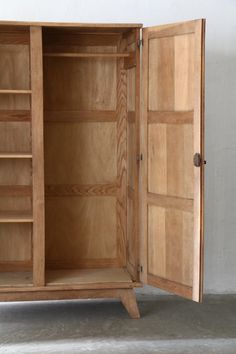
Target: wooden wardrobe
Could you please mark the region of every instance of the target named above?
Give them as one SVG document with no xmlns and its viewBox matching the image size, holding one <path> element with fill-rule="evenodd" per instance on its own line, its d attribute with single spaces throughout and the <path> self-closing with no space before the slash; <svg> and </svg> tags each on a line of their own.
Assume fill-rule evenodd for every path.
<svg viewBox="0 0 236 354">
<path fill-rule="evenodd" d="M 0 22 L 0 290 L 0 301 L 106 298 L 119 298 L 133 319 L 140 317 L 133 288 L 148 284 L 200 302 L 202 295 L 203 235 L 203 180 L 204 158 L 203 144 L 204 114 L 204 19 L 187 22 L 144 28 L 139 24 L 100 24 Z"/>
</svg>

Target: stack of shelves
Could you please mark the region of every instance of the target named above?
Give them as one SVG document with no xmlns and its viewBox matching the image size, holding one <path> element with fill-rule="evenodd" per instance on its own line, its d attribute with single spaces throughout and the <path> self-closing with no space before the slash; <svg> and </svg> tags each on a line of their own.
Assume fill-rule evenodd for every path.
<svg viewBox="0 0 236 354">
<path fill-rule="evenodd" d="M 33 213 L 37 212 L 34 208 L 35 197 L 33 192 L 37 179 L 35 172 L 37 168 L 37 161 L 34 161 L 34 135 L 32 127 L 33 123 L 32 117 L 34 108 L 32 85 L 35 81 L 32 73 L 35 63 L 34 45 L 32 45 L 35 35 L 31 33 L 30 27 L 24 27 L 19 29 L 9 26 L 8 30 L 0 28 L 0 32 L 3 31 L 0 36 L 0 151 L 0 287 L 33 286 L 33 267 L 34 261 L 33 240 L 35 227 Z"/>
</svg>

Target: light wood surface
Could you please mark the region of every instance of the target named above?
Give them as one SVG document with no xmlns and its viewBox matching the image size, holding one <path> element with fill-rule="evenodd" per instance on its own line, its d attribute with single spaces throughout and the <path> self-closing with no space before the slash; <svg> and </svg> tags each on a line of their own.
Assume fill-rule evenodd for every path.
<svg viewBox="0 0 236 354">
<path fill-rule="evenodd" d="M 60 260 L 60 265 L 63 269 L 63 263 L 70 263 L 72 268 L 76 266 L 78 260 L 92 259 L 94 264 L 96 260 L 103 259 L 116 259 L 117 255 L 116 216 L 116 197 L 97 196 L 87 197 L 77 197 L 65 196 L 67 197 L 50 198 L 46 198 L 46 260 L 51 261 L 56 261 Z"/>
<path fill-rule="evenodd" d="M 64 22 L 50 22 L 28 21 L 0 21 L 0 25 L 5 27 L 6 26 L 18 26 L 22 27 L 29 26 L 35 26 L 56 27 L 62 28 L 65 27 L 77 27 L 83 29 L 88 29 L 91 33 L 91 29 L 95 31 L 97 29 L 100 31 L 106 29 L 110 31 L 126 31 L 131 28 L 131 29 L 136 27 L 141 28 L 143 24 L 137 23 L 92 23 Z"/>
<path fill-rule="evenodd" d="M 19 159 L 23 158 L 24 159 L 30 159 L 32 158 L 32 154 L 30 153 L 24 152 L 26 153 L 16 153 L 12 152 L 8 153 L 0 152 L 0 159 Z"/>
<path fill-rule="evenodd" d="M 119 282 L 123 283 L 127 282 L 131 283 L 132 281 L 130 276 L 126 270 L 122 268 L 105 268 L 103 269 L 84 269 L 62 270 L 52 270 L 46 272 L 46 283 L 48 286 L 53 285 L 58 285 L 92 283 L 92 284 L 99 283 L 114 283 Z"/>
<path fill-rule="evenodd" d="M 63 57 L 74 58 L 72 57 L 79 58 L 94 58 L 100 57 L 105 58 L 117 58 L 130 57 L 130 53 L 100 53 L 102 52 L 96 53 L 60 53 L 56 52 L 58 53 L 44 53 L 44 56 L 49 57 Z"/>
<path fill-rule="evenodd" d="M 0 110 L 0 121 L 12 122 L 15 121 L 28 121 L 31 119 L 31 115 L 30 110 Z"/>
<path fill-rule="evenodd" d="M 127 223 L 127 77 L 126 72 L 123 68 L 123 63 L 120 59 L 117 64 L 117 132 L 117 181 L 118 185 L 117 198 L 117 206 L 116 204 L 117 212 L 117 257 L 119 261 L 119 266 L 126 266 L 126 251 L 127 229 L 126 227 Z"/>
<path fill-rule="evenodd" d="M 33 283 L 32 272 L 1 272 L 0 275 L 0 288 L 3 287 L 13 287 L 11 288 L 18 287 L 24 287 L 33 286 Z"/>
<path fill-rule="evenodd" d="M 33 278 L 35 286 L 43 286 L 45 281 L 44 277 L 45 267 L 45 226 L 44 205 L 45 207 L 44 198 L 44 157 L 43 134 L 43 78 L 42 55 L 42 27 L 30 27 L 30 47 L 31 69 L 31 81 L 32 97 L 31 101 L 32 121 L 32 152 L 33 156 L 32 167 L 33 196 L 32 195 L 33 219 Z"/>
<path fill-rule="evenodd" d="M 65 110 L 59 111 L 53 110 L 49 111 L 45 110 L 44 113 L 44 121 L 48 123 L 50 122 L 52 123 L 56 122 L 71 123 L 76 122 L 74 123 L 85 122 L 115 122 L 117 118 L 117 116 L 116 111 L 109 111 L 105 110 L 101 111 L 96 110 L 94 111 L 89 110 L 83 111 L 76 110 L 76 111 L 71 110 L 67 111 Z"/>
<path fill-rule="evenodd" d="M 32 257 L 32 244 L 31 240 L 32 234 L 32 223 L 14 223 L 10 222 L 8 223 L 0 223 L 0 240 L 1 244 L 0 251 L 0 262 L 5 262 L 6 267 L 0 267 L 0 280 L 1 278 L 1 271 L 7 270 L 7 264 L 15 261 L 27 262 L 31 261 Z"/>
<path fill-rule="evenodd" d="M 8 222 L 14 223 L 18 223 L 33 222 L 33 216 L 29 212 L 15 211 L 8 211 L 1 212 L 0 210 L 0 223 L 10 223 Z"/>
<path fill-rule="evenodd" d="M 138 167 L 139 163 L 137 158 L 140 153 L 139 148 L 139 115 L 140 97 L 139 93 L 140 89 L 140 52 L 137 44 L 140 37 L 140 32 L 136 30 L 127 35 L 127 50 L 134 53 L 134 59 L 133 64 L 126 65 L 127 69 L 127 108 L 128 112 L 127 137 L 128 162 L 127 167 L 128 172 L 127 189 L 128 194 L 127 213 L 127 267 L 134 281 L 139 279 L 138 269 L 139 259 L 139 202 L 139 174 Z"/>
<path fill-rule="evenodd" d="M 200 54 L 202 46 L 201 28 L 204 21 L 200 20 L 166 26 L 148 28 L 144 30 L 143 68 L 143 144 L 145 165 L 142 174 L 143 220 L 144 226 L 142 232 L 147 241 L 143 241 L 144 249 L 142 253 L 144 271 L 143 280 L 150 284 L 199 301 L 201 290 L 201 280 L 199 274 L 199 266 L 201 262 L 201 255 L 200 208 L 196 208 L 196 197 L 199 201 L 202 197 L 201 192 L 200 168 L 193 165 L 193 156 L 195 152 L 201 152 L 201 146 L 195 143 L 202 140 L 202 129 L 199 122 L 201 118 L 201 70 L 200 70 L 202 58 Z"/>
</svg>

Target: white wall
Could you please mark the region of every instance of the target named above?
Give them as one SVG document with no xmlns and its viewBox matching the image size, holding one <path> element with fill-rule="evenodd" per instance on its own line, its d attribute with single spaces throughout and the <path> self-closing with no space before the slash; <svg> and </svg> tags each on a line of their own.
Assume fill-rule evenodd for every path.
<svg viewBox="0 0 236 354">
<path fill-rule="evenodd" d="M 236 0 L 230 0 L 146 0 L 27 0 L 0 0 L 0 20 L 9 20 L 55 21 L 94 22 L 140 22 L 146 26 L 199 18 L 207 18 L 206 49 L 206 157 L 207 161 L 206 176 L 206 215 L 205 238 L 205 291 L 213 293 L 218 292 L 236 292 Z"/>
</svg>

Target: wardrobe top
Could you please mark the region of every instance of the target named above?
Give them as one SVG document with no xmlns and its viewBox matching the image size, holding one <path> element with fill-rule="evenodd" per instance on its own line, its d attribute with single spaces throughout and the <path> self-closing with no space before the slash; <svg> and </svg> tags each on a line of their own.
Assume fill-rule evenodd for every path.
<svg viewBox="0 0 236 354">
<path fill-rule="evenodd" d="M 87 29 L 117 29 L 117 31 L 128 30 L 126 29 L 133 28 L 141 28 L 143 24 L 131 23 L 88 23 L 58 22 L 36 22 L 14 21 L 0 21 L 0 26 L 4 25 L 15 26 L 35 26 L 56 27 L 75 27 Z"/>
</svg>

